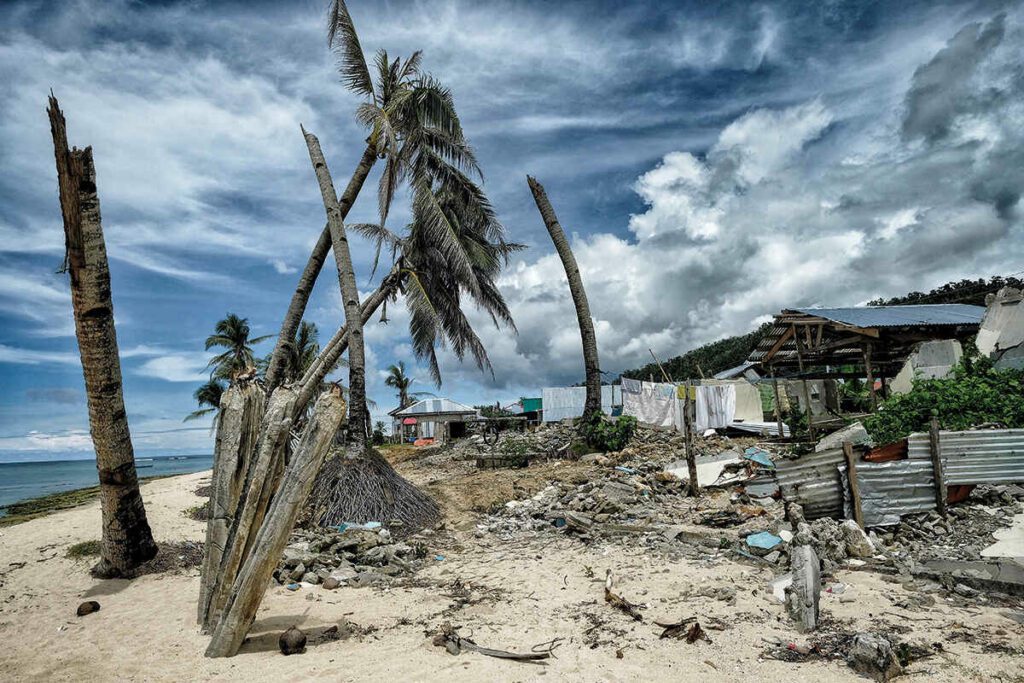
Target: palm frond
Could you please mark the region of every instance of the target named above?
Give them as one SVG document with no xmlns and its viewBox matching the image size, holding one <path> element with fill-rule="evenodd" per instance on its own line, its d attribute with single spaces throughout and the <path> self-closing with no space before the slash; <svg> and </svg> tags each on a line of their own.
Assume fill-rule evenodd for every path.
<svg viewBox="0 0 1024 683">
<path fill-rule="evenodd" d="M 375 95 L 372 81 L 353 21 L 344 0 L 333 0 L 328 16 L 328 44 L 334 51 L 337 57 L 338 69 L 343 83 L 347 89 L 372 99 Z"/>
</svg>

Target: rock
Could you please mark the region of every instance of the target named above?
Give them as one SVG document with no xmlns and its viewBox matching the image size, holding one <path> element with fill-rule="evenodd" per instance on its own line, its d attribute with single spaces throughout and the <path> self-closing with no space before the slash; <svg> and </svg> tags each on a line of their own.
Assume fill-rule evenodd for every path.
<svg viewBox="0 0 1024 683">
<path fill-rule="evenodd" d="M 875 553 L 875 549 L 873 543 L 861 527 L 853 520 L 846 520 L 840 526 L 846 545 L 847 552 L 850 557 L 863 558 L 872 557 Z"/>
<path fill-rule="evenodd" d="M 320 577 L 316 573 L 309 571 L 311 572 L 307 572 L 302 576 L 301 581 L 307 583 L 315 585 L 319 584 L 321 581 Z"/>
<path fill-rule="evenodd" d="M 790 614 L 797 623 L 798 630 L 802 632 L 812 631 L 816 628 L 818 618 L 821 586 L 819 560 L 813 548 L 807 544 L 795 547 L 791 556 L 792 585 L 787 591 L 787 607 Z"/>
<path fill-rule="evenodd" d="M 87 601 L 81 603 L 78 607 L 76 612 L 77 616 L 81 617 L 98 611 L 101 609 L 100 603 L 96 601 Z"/>
<path fill-rule="evenodd" d="M 953 590 L 955 593 L 963 597 L 969 598 L 974 597 L 978 595 L 978 591 L 962 583 L 958 583 L 954 586 Z"/>
<path fill-rule="evenodd" d="M 298 654 L 304 652 L 307 639 L 306 634 L 301 630 L 293 626 L 281 634 L 279 641 L 279 647 L 283 655 Z"/>
<path fill-rule="evenodd" d="M 592 463 L 601 466 L 605 466 L 611 463 L 610 462 L 609 458 L 602 453 L 591 453 L 581 457 L 580 461 L 584 463 Z"/>
<path fill-rule="evenodd" d="M 305 564 L 300 562 L 289 574 L 290 579 L 294 581 L 300 581 L 307 571 Z"/>
<path fill-rule="evenodd" d="M 361 588 L 375 584 L 385 580 L 388 578 L 382 574 L 375 572 L 364 571 L 359 573 L 347 582 L 352 588 Z"/>
<path fill-rule="evenodd" d="M 867 633 L 859 633 L 854 636 L 847 658 L 847 663 L 859 673 L 866 675 L 879 682 L 884 683 L 901 674 L 903 670 L 893 650 L 891 643 L 883 637 Z"/>
<path fill-rule="evenodd" d="M 774 564 L 778 562 L 782 554 L 778 551 L 773 551 L 764 556 L 764 560 Z"/>
<path fill-rule="evenodd" d="M 328 590 L 332 590 L 336 589 L 342 585 L 342 581 L 334 576 L 330 576 L 324 580 L 322 584 L 323 588 Z"/>
</svg>

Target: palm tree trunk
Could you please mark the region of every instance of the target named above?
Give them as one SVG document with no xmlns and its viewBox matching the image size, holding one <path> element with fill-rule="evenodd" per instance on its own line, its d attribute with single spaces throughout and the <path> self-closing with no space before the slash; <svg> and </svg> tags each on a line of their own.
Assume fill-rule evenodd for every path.
<svg viewBox="0 0 1024 683">
<path fill-rule="evenodd" d="M 64 117 L 55 98 L 50 96 L 48 112 L 54 144 L 76 330 L 86 387 L 91 434 L 96 454 L 102 513 L 101 559 L 93 569 L 94 575 L 101 577 L 127 576 L 138 565 L 154 557 L 157 551 L 147 519 L 138 483 L 131 438 L 123 398 L 121 373 L 111 297 L 111 287 L 91 148 L 68 150 Z"/>
<path fill-rule="evenodd" d="M 330 251 L 332 242 L 329 225 L 325 226 L 310 255 L 299 281 L 281 326 L 266 374 L 266 383 L 268 395 L 281 381 L 286 358 L 285 347 L 294 337 L 304 313 L 316 281 Z M 338 200 L 341 218 L 345 219 L 378 157 L 373 146 L 368 144 L 344 192 Z"/>
<path fill-rule="evenodd" d="M 299 397 L 296 403 L 296 411 L 300 413 L 304 411 L 309 402 L 318 391 L 321 383 L 348 347 L 347 325 L 342 325 L 324 347 L 320 354 L 310 366 L 299 384 Z M 361 307 L 361 321 L 364 326 L 373 315 L 390 295 L 392 286 L 386 277 L 377 290 L 363 301 Z M 397 272 L 397 266 L 392 272 Z"/>
<path fill-rule="evenodd" d="M 365 362 L 362 315 L 354 269 L 341 210 L 326 161 L 317 138 L 303 128 L 303 132 L 320 189 L 326 212 L 338 274 L 347 330 L 349 361 L 349 414 L 348 419 L 349 437 L 360 448 L 365 447 L 368 418 L 365 391 Z"/>
<path fill-rule="evenodd" d="M 586 397 L 584 411 L 584 417 L 601 412 L 601 382 L 598 351 L 595 332 L 586 294 L 577 263 L 567 239 L 542 185 L 532 177 L 527 176 L 528 183 L 542 217 L 564 267 L 577 315 L 582 341 L 586 380 Z"/>
</svg>

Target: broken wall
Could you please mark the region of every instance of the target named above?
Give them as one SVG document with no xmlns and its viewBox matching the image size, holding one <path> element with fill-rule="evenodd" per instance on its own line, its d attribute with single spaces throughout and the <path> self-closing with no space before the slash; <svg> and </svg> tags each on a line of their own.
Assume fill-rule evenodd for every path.
<svg viewBox="0 0 1024 683">
<path fill-rule="evenodd" d="M 998 369 L 1024 369 L 1024 298 L 1021 291 L 1007 286 L 995 294 L 986 297 L 987 309 L 976 339 L 976 344 L 980 353 L 991 358 Z"/>
</svg>

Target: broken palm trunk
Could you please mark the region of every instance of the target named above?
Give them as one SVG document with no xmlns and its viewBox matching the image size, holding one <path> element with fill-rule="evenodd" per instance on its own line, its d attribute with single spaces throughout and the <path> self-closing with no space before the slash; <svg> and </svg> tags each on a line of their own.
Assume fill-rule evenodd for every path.
<svg viewBox="0 0 1024 683">
<path fill-rule="evenodd" d="M 206 654 L 210 657 L 232 656 L 237 652 L 254 620 L 264 593 L 287 543 L 290 534 L 345 413 L 346 406 L 339 390 L 335 389 L 320 396 L 284 471 L 262 523 L 247 545 L 251 548 L 245 555 L 229 590 Z M 253 505 L 264 506 L 263 501 L 245 500 L 243 510 Z M 274 392 L 274 398 L 283 390 L 279 389 Z"/>
<path fill-rule="evenodd" d="M 51 94 L 48 111 L 54 145 L 66 246 L 66 268 L 69 273 L 76 331 L 86 388 L 91 436 L 96 455 L 102 514 L 101 559 L 91 572 L 101 578 L 128 576 L 135 567 L 155 556 L 158 549 L 152 537 L 139 487 L 132 444 L 123 397 L 121 372 L 111 296 L 110 275 L 102 227 L 91 146 L 81 150 L 68 148 L 65 119 L 56 99 Z"/>
<path fill-rule="evenodd" d="M 266 395 L 256 382 L 229 386 L 222 398 L 218 414 L 205 553 L 201 575 L 200 598 L 198 608 L 198 623 L 206 624 L 211 601 L 221 563 L 249 469 L 252 454 L 256 452 Z"/>
<path fill-rule="evenodd" d="M 209 571 L 204 573 L 200 598 L 199 612 L 204 630 L 212 629 L 228 601 L 233 584 L 262 524 L 285 462 L 285 451 L 292 427 L 296 392 L 288 387 L 279 387 L 271 395 L 261 422 L 261 431 L 254 450 L 236 456 L 242 460 L 249 459 L 244 485 L 232 492 L 234 500 L 225 502 L 226 507 L 235 511 L 226 539 L 221 546 L 216 537 L 210 538 L 210 531 L 220 533 L 219 525 L 208 527 L 207 547 L 214 555 L 220 554 L 219 563 L 215 565 L 212 556 L 209 560 Z M 241 421 L 227 420 L 218 428 L 218 441 L 231 444 L 237 437 L 241 445 L 252 445 L 251 440 L 239 438 L 228 430 L 238 430 L 242 425 Z M 226 448 L 216 454 L 227 461 L 232 457 L 230 448 Z M 229 463 L 215 462 L 215 472 L 228 469 Z"/>
</svg>

